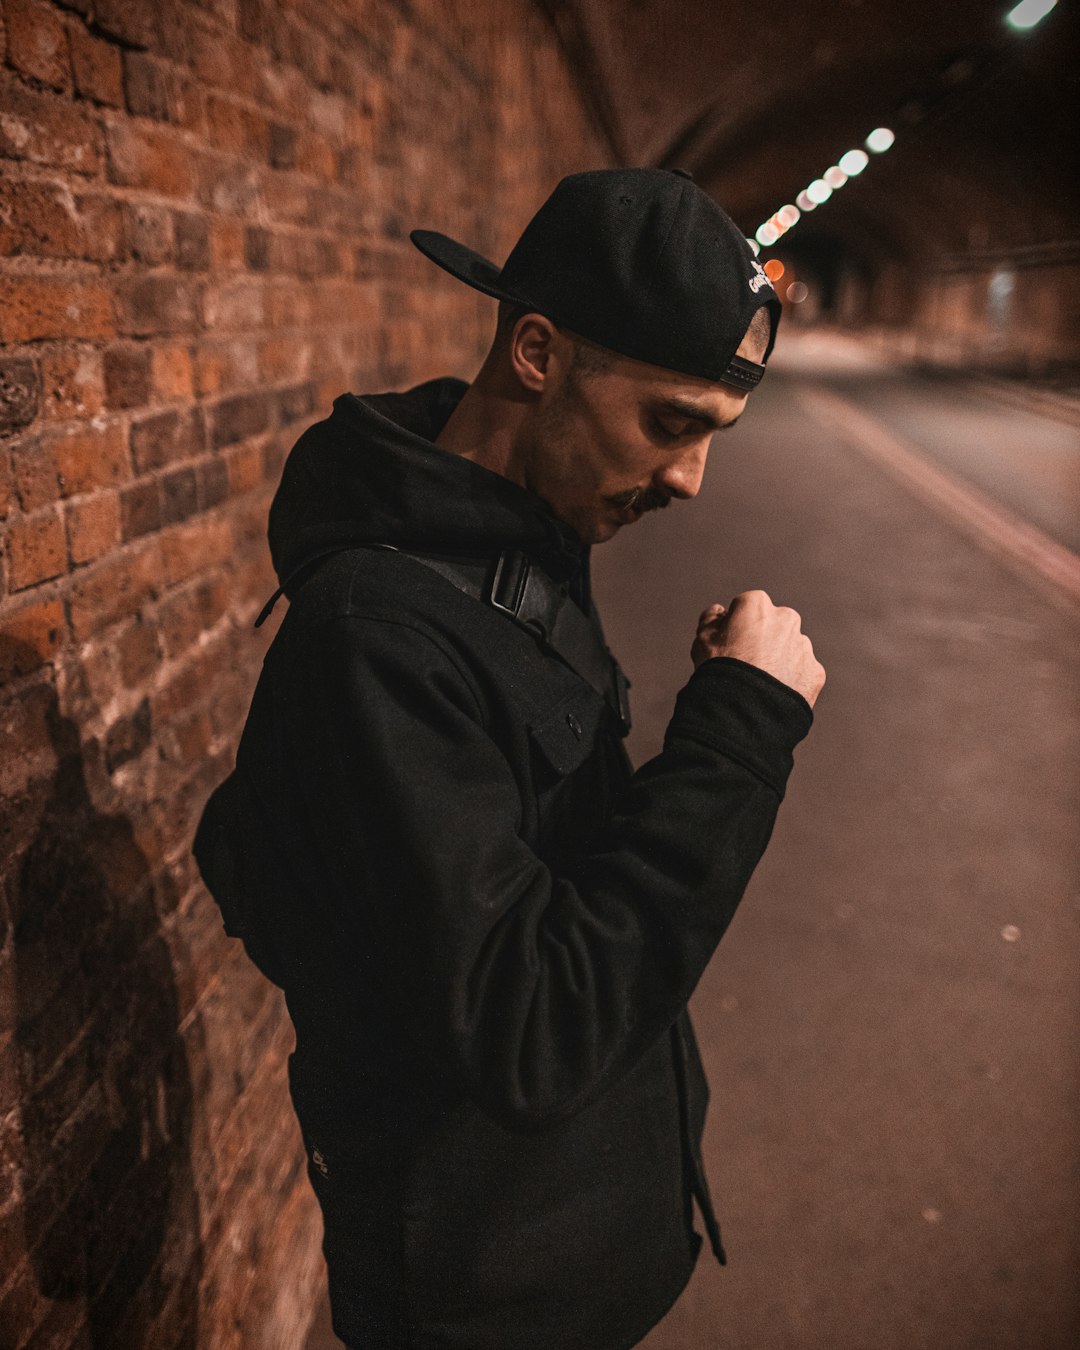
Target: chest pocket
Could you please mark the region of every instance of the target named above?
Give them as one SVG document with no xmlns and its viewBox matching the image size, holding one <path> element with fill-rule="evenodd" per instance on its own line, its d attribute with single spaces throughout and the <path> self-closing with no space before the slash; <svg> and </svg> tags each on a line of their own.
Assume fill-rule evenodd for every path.
<svg viewBox="0 0 1080 1350">
<path fill-rule="evenodd" d="M 612 791 L 609 739 L 616 733 L 604 700 L 592 690 L 584 688 L 560 699 L 553 707 L 531 720 L 528 725 L 533 784 L 539 828 L 538 851 L 553 866 L 563 865 L 582 853 L 595 831 L 610 816 Z"/>
</svg>

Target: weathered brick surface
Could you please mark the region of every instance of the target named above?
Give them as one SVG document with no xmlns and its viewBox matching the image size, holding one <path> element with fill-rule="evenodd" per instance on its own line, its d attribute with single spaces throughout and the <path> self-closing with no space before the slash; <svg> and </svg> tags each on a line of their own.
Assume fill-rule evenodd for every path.
<svg viewBox="0 0 1080 1350">
<path fill-rule="evenodd" d="M 189 852 L 204 799 L 228 770 L 273 623 L 255 634 L 250 622 L 274 584 L 265 541 L 266 512 L 288 448 L 343 390 L 400 387 L 439 373 L 471 374 L 487 343 L 495 307 L 440 274 L 407 244 L 410 227 L 442 228 L 498 259 L 561 174 L 603 160 L 550 29 L 529 0 L 375 0 L 326 6 L 314 0 L 0 0 L 0 745 L 0 1344 L 13 1350 L 62 1350 L 89 1343 L 171 1350 L 295 1350 L 323 1281 L 320 1228 L 284 1086 L 291 1031 L 281 999 L 226 937 Z"/>
<path fill-rule="evenodd" d="M 40 401 L 40 381 L 36 364 L 28 357 L 0 358 L 0 435 L 15 431 L 32 421 L 38 412 Z"/>
<path fill-rule="evenodd" d="M 122 70 L 122 52 L 116 45 L 96 36 L 78 24 L 73 24 L 69 29 L 70 48 L 75 89 L 80 96 L 104 105 L 118 107 L 123 104 L 124 96 Z"/>
</svg>

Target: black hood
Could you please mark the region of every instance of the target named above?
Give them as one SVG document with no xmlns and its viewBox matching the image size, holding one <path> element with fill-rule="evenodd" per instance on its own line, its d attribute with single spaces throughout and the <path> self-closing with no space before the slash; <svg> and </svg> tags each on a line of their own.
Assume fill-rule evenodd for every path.
<svg viewBox="0 0 1080 1350">
<path fill-rule="evenodd" d="M 342 394 L 334 401 L 332 414 L 304 431 L 289 455 L 269 513 L 268 537 L 274 566 L 282 583 L 310 556 L 340 544 L 376 542 L 468 557 L 493 556 L 511 546 L 528 554 L 556 579 L 572 581 L 587 571 L 588 549 L 574 529 L 556 516 L 542 498 L 502 476 L 433 443 L 468 387 L 464 381 L 448 377 L 428 381 L 404 392 L 369 395 Z"/>
</svg>

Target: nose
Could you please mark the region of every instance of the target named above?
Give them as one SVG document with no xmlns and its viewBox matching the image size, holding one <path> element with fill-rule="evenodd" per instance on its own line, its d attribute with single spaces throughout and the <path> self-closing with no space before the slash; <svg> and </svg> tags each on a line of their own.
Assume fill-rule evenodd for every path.
<svg viewBox="0 0 1080 1350">
<path fill-rule="evenodd" d="M 654 476 L 654 484 L 673 497 L 688 499 L 696 496 L 702 483 L 711 437 L 707 436 L 691 444 L 676 458 L 670 459 L 659 468 Z"/>
</svg>

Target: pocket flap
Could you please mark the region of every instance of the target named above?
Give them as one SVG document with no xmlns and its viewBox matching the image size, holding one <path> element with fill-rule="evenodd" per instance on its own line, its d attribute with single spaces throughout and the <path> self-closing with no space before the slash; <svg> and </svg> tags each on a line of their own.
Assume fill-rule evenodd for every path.
<svg viewBox="0 0 1080 1350">
<path fill-rule="evenodd" d="M 564 698 L 549 711 L 529 723 L 530 735 L 551 767 L 559 774 L 569 774 L 579 767 L 594 749 L 605 709 L 604 700 L 584 689 L 581 694 Z"/>
</svg>

